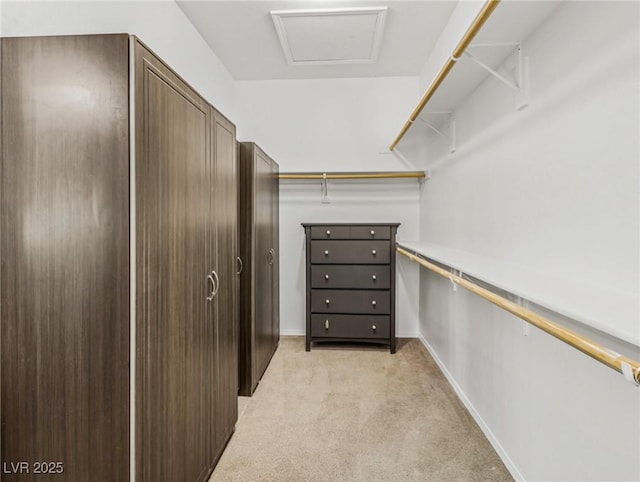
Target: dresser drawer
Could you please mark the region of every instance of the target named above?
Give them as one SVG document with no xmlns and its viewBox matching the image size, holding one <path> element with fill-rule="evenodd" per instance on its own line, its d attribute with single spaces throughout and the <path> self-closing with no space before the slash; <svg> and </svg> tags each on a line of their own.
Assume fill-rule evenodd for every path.
<svg viewBox="0 0 640 482">
<path fill-rule="evenodd" d="M 329 289 L 334 288 L 371 289 L 390 289 L 390 267 L 377 265 L 324 265 L 318 264 L 311 267 L 311 282 L 312 288 L 325 288 Z"/>
<path fill-rule="evenodd" d="M 351 239 L 390 239 L 391 230 L 389 226 L 352 226 L 350 234 Z"/>
<path fill-rule="evenodd" d="M 354 290 L 327 290 L 313 289 L 311 295 L 311 309 L 312 313 L 337 313 L 390 314 L 390 291 Z"/>
<path fill-rule="evenodd" d="M 311 228 L 311 239 L 349 239 L 351 227 L 349 226 L 315 226 Z"/>
<path fill-rule="evenodd" d="M 325 315 L 315 314 L 311 316 L 311 336 L 316 337 L 339 338 L 382 339 L 388 339 L 390 331 L 390 317 L 377 315 L 341 315 L 329 314 Z"/>
<path fill-rule="evenodd" d="M 350 240 L 342 241 L 329 241 L 319 240 L 313 242 L 311 246 L 311 264 L 389 264 L 390 260 L 390 247 L 388 241 L 354 241 Z"/>
<path fill-rule="evenodd" d="M 349 239 L 372 240 L 378 239 L 387 240 L 391 238 L 391 228 L 388 226 L 379 226 L 373 225 L 369 226 L 363 225 L 356 226 L 330 225 L 324 226 L 315 226 L 311 227 L 311 239 Z"/>
</svg>

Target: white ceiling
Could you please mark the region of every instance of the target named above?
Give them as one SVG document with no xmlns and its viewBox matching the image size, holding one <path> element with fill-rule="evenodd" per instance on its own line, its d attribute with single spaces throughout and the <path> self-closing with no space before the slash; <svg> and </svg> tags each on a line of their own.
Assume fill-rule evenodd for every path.
<svg viewBox="0 0 640 482">
<path fill-rule="evenodd" d="M 398 0 L 380 1 L 241 1 L 194 1 L 176 0 L 180 7 L 236 80 L 296 79 L 313 78 L 366 77 L 391 76 L 414 76 L 419 74 L 448 20 L 457 2 L 449 0 L 439 1 L 402 1 Z M 289 65 L 282 48 L 270 12 L 274 10 L 362 7 L 382 7 L 388 7 L 377 61 L 372 63 L 325 65 Z M 304 41 L 314 43 L 314 32 L 310 32 Z"/>
</svg>

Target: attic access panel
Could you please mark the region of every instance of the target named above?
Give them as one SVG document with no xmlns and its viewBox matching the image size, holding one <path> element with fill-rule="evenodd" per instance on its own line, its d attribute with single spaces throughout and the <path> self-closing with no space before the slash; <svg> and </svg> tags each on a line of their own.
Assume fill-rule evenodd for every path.
<svg viewBox="0 0 640 482">
<path fill-rule="evenodd" d="M 386 15 L 387 7 L 373 7 L 369 8 L 350 8 L 270 11 L 288 65 L 326 65 L 375 63 L 377 59 Z"/>
</svg>

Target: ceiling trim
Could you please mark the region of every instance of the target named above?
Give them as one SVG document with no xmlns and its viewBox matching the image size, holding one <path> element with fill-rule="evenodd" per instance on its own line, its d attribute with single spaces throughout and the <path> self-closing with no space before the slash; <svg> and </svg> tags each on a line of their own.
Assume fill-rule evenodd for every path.
<svg viewBox="0 0 640 482">
<path fill-rule="evenodd" d="M 288 10 L 275 10 L 270 12 L 272 17 L 281 46 L 287 63 L 292 66 L 356 64 L 371 64 L 377 62 L 388 7 L 355 7 L 353 8 L 304 9 Z M 370 56 L 366 58 L 322 60 L 295 60 L 292 50 L 283 20 L 291 17 L 338 16 L 361 15 L 369 15 L 375 13 L 376 19 Z"/>
</svg>

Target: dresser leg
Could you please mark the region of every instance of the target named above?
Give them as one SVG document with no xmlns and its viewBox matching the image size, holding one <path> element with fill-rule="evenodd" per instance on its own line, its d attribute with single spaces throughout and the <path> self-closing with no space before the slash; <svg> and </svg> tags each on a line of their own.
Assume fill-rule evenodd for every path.
<svg viewBox="0 0 640 482">
<path fill-rule="evenodd" d="M 307 352 L 310 352 L 310 340 L 308 337 L 306 340 L 306 344 L 305 349 Z"/>
<path fill-rule="evenodd" d="M 392 338 L 390 344 L 390 352 L 391 354 L 395 354 L 396 352 L 396 339 L 394 338 Z"/>
</svg>

